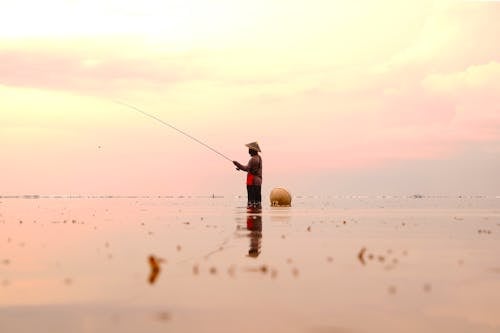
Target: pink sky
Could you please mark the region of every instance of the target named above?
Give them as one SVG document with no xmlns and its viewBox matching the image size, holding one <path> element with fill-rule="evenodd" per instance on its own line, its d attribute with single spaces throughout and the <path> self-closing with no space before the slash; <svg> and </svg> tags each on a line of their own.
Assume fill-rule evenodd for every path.
<svg viewBox="0 0 500 333">
<path fill-rule="evenodd" d="M 500 42 L 500 2 L 423 1 L 310 1 L 306 2 L 258 1 L 242 6 L 229 1 L 217 1 L 209 6 L 204 1 L 145 1 L 139 6 L 134 1 L 112 2 L 50 0 L 41 5 L 33 1 L 39 15 L 34 16 L 18 4 L 7 5 L 0 15 L 0 132 L 2 160 L 0 168 L 1 194 L 52 194 L 244 194 L 244 175 L 236 172 L 228 161 L 148 118 L 113 102 L 117 99 L 134 105 L 192 134 L 232 158 L 244 162 L 248 159 L 244 143 L 259 140 L 265 164 L 264 191 L 282 185 L 296 194 L 410 194 L 422 192 L 430 194 L 500 194 Z"/>
</svg>

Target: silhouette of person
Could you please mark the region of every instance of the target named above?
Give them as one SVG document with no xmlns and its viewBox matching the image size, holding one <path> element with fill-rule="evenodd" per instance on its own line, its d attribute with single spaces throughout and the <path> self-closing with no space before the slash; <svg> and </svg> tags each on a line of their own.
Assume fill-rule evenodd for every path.
<svg viewBox="0 0 500 333">
<path fill-rule="evenodd" d="M 251 231 L 247 234 L 250 239 L 250 247 L 248 251 L 248 256 L 253 258 L 257 258 L 261 251 L 262 227 L 262 216 L 257 214 L 248 214 L 247 217 L 247 230 Z"/>
<path fill-rule="evenodd" d="M 261 150 L 257 142 L 253 142 L 245 145 L 249 148 L 248 152 L 251 157 L 247 165 L 243 165 L 237 161 L 233 161 L 233 163 L 237 168 L 237 170 L 242 170 L 247 172 L 247 178 L 246 180 L 248 201 L 247 199 L 247 207 L 252 208 L 261 208 L 261 197 L 262 175 L 262 157 L 258 154 Z"/>
</svg>

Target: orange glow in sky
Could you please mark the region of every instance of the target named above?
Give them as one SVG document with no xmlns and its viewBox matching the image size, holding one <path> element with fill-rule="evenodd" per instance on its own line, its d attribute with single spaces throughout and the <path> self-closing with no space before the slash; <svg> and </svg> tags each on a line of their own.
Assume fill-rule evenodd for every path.
<svg viewBox="0 0 500 333">
<path fill-rule="evenodd" d="M 140 194 L 211 193 L 244 194 L 244 175 L 235 171 L 231 163 L 196 143 L 115 101 L 130 103 L 178 127 L 241 163 L 249 160 L 244 143 L 258 141 L 263 151 L 265 189 L 283 185 L 296 194 L 359 193 L 500 194 L 500 103 L 500 2 L 490 1 L 313 0 L 309 1 L 258 0 L 245 3 L 223 0 L 144 1 L 50 0 L 46 1 L 14 1 L 3 5 L 0 14 L 0 133 L 2 161 L 0 168 L 0 195 L 32 193 L 47 194 Z"/>
</svg>

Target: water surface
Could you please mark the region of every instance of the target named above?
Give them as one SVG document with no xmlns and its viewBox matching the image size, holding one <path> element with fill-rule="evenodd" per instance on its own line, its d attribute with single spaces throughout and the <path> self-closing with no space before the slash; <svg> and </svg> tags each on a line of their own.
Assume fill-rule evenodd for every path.
<svg viewBox="0 0 500 333">
<path fill-rule="evenodd" d="M 291 208 L 264 207 L 262 211 L 247 211 L 243 198 L 156 197 L 0 197 L 0 332 L 193 332 L 197 331 L 234 332 L 500 332 L 500 199 L 495 197 L 420 198 L 388 197 L 296 197 Z M 152 255 L 157 266 L 156 271 L 148 260 Z"/>
</svg>

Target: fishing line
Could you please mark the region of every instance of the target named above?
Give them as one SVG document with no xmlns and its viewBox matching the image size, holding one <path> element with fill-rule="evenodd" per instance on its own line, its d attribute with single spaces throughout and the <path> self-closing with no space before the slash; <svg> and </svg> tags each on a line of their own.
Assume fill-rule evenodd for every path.
<svg viewBox="0 0 500 333">
<path fill-rule="evenodd" d="M 162 124 L 167 126 L 186 136 L 196 142 L 200 144 L 214 152 L 227 160 L 231 161 L 232 163 L 232 160 L 207 144 L 187 133 L 166 122 L 161 119 L 142 110 L 132 105 L 119 101 L 115 101 L 115 103 L 125 106 L 143 114 L 144 115 L 149 117 L 161 123 Z"/>
</svg>

